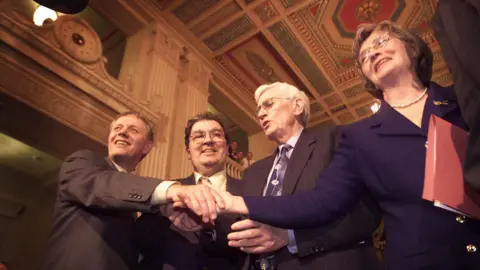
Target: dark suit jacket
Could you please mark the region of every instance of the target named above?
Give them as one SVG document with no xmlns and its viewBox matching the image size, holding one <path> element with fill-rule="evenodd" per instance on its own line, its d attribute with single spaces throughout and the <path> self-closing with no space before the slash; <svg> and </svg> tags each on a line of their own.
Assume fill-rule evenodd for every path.
<svg viewBox="0 0 480 270">
<path fill-rule="evenodd" d="M 151 270 L 157 270 L 161 269 L 168 270 L 183 270 L 206 269 L 214 270 L 241 269 L 245 259 L 245 254 L 236 249 L 228 247 L 226 235 L 230 232 L 230 227 L 233 222 L 239 220 L 239 216 L 219 216 L 215 223 L 215 228 L 217 235 L 217 240 L 213 242 L 198 233 L 180 231 L 165 217 L 154 214 L 144 214 L 135 222 L 135 240 L 143 259 L 140 265 L 140 269 Z M 243 181 L 227 176 L 227 191 L 233 194 L 240 195 L 242 189 Z M 177 180 L 186 185 L 194 185 L 195 181 L 193 173 L 190 177 Z"/>
<path fill-rule="evenodd" d="M 480 142 L 479 138 L 480 134 L 480 55 L 478 51 L 480 47 L 480 1 L 476 0 L 440 0 L 434 17 L 432 26 L 441 47 L 443 55 L 449 67 L 455 83 L 455 91 L 457 95 L 462 114 L 467 124 L 470 128 L 470 138 L 464 166 L 465 172 L 465 180 L 480 191 Z"/>
<path fill-rule="evenodd" d="M 440 270 L 477 269 L 480 264 L 480 253 L 468 253 L 465 248 L 469 243 L 480 247 L 479 222 L 468 219 L 464 224 L 456 221 L 456 214 L 436 207 L 429 202 L 422 199 L 428 125 L 429 115 L 434 114 L 458 126 L 465 128 L 454 93 L 451 88 L 443 88 L 431 82 L 423 116 L 422 128 L 419 128 L 383 101 L 380 110 L 374 115 L 344 128 L 342 132 L 342 140 L 329 166 L 317 181 L 315 189 L 309 192 L 302 192 L 291 196 L 271 197 L 248 197 L 244 198 L 252 219 L 286 228 L 301 228 L 324 224 L 344 214 L 358 199 L 363 192 L 368 191 L 374 196 L 384 214 L 386 241 L 384 262 L 388 270 L 407 270 L 431 269 Z M 432 101 L 449 101 L 446 105 L 435 106 Z M 458 268 L 466 264 L 471 268 Z"/>
<path fill-rule="evenodd" d="M 302 229 L 294 230 L 299 255 L 292 255 L 286 246 L 275 253 L 280 262 L 278 270 L 308 269 L 353 270 L 370 270 L 379 269 L 379 261 L 371 242 L 373 232 L 379 225 L 381 218 L 379 209 L 370 199 L 367 203 L 369 207 L 362 203 L 357 206 L 345 216 L 327 225 L 310 229 Z M 334 127 L 328 127 L 315 132 L 304 129 L 299 138 L 290 158 L 284 178 L 283 195 L 293 194 L 303 191 L 313 189 L 317 178 L 330 162 L 337 144 L 338 133 Z M 268 175 L 275 159 L 275 153 L 273 155 L 257 162 L 250 166 L 246 172 L 244 178 L 245 183 L 243 195 L 248 196 L 261 196 L 268 179 Z M 365 244 L 358 243 L 366 240 Z M 254 256 L 249 259 L 253 260 Z"/>
<path fill-rule="evenodd" d="M 53 227 L 48 242 L 49 250 L 44 266 L 44 270 L 83 270 L 87 269 L 124 270 L 134 269 L 138 258 L 138 254 L 133 247 L 133 212 L 138 211 L 149 211 L 151 207 L 149 203 L 151 195 L 155 188 L 161 181 L 157 179 L 142 177 L 118 171 L 113 164 L 105 158 L 87 150 L 81 150 L 68 157 L 63 163 L 59 176 L 59 187 L 54 214 Z"/>
</svg>

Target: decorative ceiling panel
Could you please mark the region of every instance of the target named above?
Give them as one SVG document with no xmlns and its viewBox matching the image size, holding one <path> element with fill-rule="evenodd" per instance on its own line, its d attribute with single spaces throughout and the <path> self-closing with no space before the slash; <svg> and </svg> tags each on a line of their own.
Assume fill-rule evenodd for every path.
<svg viewBox="0 0 480 270">
<path fill-rule="evenodd" d="M 252 22 L 246 14 L 225 27 L 205 40 L 204 42 L 207 46 L 209 48 L 213 51 L 217 50 L 221 48 L 237 38 L 250 31 L 256 28 Z"/>
<path fill-rule="evenodd" d="M 201 35 L 211 28 L 217 25 L 219 21 L 221 21 L 232 16 L 237 13 L 241 11 L 241 7 L 235 2 L 230 2 L 232 3 L 227 4 L 206 18 L 205 20 L 195 24 L 193 26 L 190 30 L 194 33 L 197 37 Z"/>
<path fill-rule="evenodd" d="M 334 106 L 338 104 L 342 103 L 342 101 L 338 94 L 336 93 L 333 94 L 325 98 L 324 97 L 324 102 L 330 107 Z"/>
<path fill-rule="evenodd" d="M 345 89 L 343 92 L 344 96 L 349 99 L 352 98 L 356 97 L 357 95 L 362 94 L 365 92 L 366 92 L 363 86 L 363 84 L 361 84 Z"/>
<path fill-rule="evenodd" d="M 255 8 L 255 12 L 257 15 L 264 23 L 267 22 L 274 17 L 278 15 L 278 13 L 273 6 L 270 1 L 266 1 Z"/>
<path fill-rule="evenodd" d="M 215 61 L 238 82 L 247 90 L 251 92 L 255 90 L 259 83 L 252 80 L 243 73 L 243 70 L 239 69 L 237 65 L 236 65 L 232 62 L 230 57 L 226 55 L 220 55 L 215 58 Z"/>
<path fill-rule="evenodd" d="M 285 8 L 291 7 L 294 4 L 296 4 L 294 3 L 299 1 L 297 0 L 281 0 L 281 1 Z"/>
<path fill-rule="evenodd" d="M 335 114 L 336 113 L 341 112 L 345 110 L 346 110 L 346 105 L 344 104 L 341 105 L 336 107 L 332 109 L 331 108 L 331 112 Z"/>
<path fill-rule="evenodd" d="M 371 115 L 370 105 L 376 100 L 364 89 L 362 79 L 356 67 L 352 51 L 353 38 L 358 25 L 362 23 L 376 23 L 388 19 L 419 34 L 433 50 L 433 80 L 443 85 L 452 84 L 452 79 L 428 22 L 433 15 L 437 0 L 266 0 L 186 0 L 172 1 L 152 0 L 166 13 L 171 13 L 185 24 L 185 29 L 179 29 L 179 33 L 191 32 L 184 36 L 189 40 L 193 40 L 194 46 L 204 43 L 199 50 L 204 52 L 206 56 L 213 60 L 217 68 L 231 79 L 231 87 L 251 94 L 258 85 L 275 81 L 284 81 L 295 85 L 309 95 L 311 99 L 312 124 L 333 121 L 337 124 L 343 124 L 362 119 Z M 173 16 L 164 16 L 169 20 Z"/>
<path fill-rule="evenodd" d="M 319 112 L 323 111 L 323 107 L 317 102 L 315 102 L 310 104 L 310 108 L 311 114 L 315 114 Z"/>
<path fill-rule="evenodd" d="M 190 0 L 185 2 L 173 11 L 173 13 L 178 19 L 184 23 L 187 23 L 201 14 L 209 8 L 219 2 L 219 0 Z"/>
<path fill-rule="evenodd" d="M 315 0 L 309 6 L 293 14 L 289 18 L 302 38 L 314 53 L 313 57 L 317 58 L 322 66 L 326 76 L 334 83 L 336 87 L 342 88 L 356 81 L 361 81 L 355 66 L 352 52 L 353 37 L 357 26 L 362 23 L 377 22 L 390 19 L 407 28 L 416 30 L 430 45 L 434 52 L 438 51 L 438 46 L 434 46 L 435 42 L 431 30 L 426 22 L 433 14 L 433 0 L 353 0 L 327 1 Z M 442 59 L 436 57 L 436 61 L 443 63 Z"/>
<path fill-rule="evenodd" d="M 173 1 L 169 0 L 155 0 L 153 1 L 156 6 L 159 7 L 160 10 L 164 10 L 170 6 L 172 3 L 173 5 Z"/>
<path fill-rule="evenodd" d="M 347 112 L 337 116 L 337 117 L 341 124 L 348 124 L 354 122 L 356 120 L 354 116 L 349 112 Z"/>
<path fill-rule="evenodd" d="M 358 25 L 362 23 L 377 21 L 390 20 L 396 22 L 398 19 L 400 14 L 405 8 L 405 0 L 352 0 L 348 1 L 344 0 L 340 0 L 336 6 L 335 10 L 332 17 L 332 20 L 341 36 L 353 39 Z"/>
<path fill-rule="evenodd" d="M 238 70 L 237 74 L 241 74 L 245 80 L 253 83 L 256 86 L 248 89 L 253 92 L 259 85 L 281 81 L 295 85 L 300 89 L 306 89 L 304 85 L 299 82 L 299 80 L 283 61 L 278 58 L 278 54 L 265 39 L 262 35 L 257 35 L 222 55 L 228 60 L 225 63 L 229 65 L 231 69 Z M 309 98 L 313 99 L 310 93 L 306 92 Z"/>
<path fill-rule="evenodd" d="M 372 95 L 365 91 L 365 93 L 361 96 L 359 96 L 355 99 L 349 102 L 350 106 L 354 108 L 356 107 L 360 107 L 368 103 L 370 104 L 376 102 L 377 102 L 377 100 L 371 96 Z"/>
<path fill-rule="evenodd" d="M 446 73 L 441 75 L 440 75 L 433 78 L 433 82 L 434 81 L 443 86 L 448 86 L 453 85 L 453 79 L 451 75 L 451 73 Z"/>
<path fill-rule="evenodd" d="M 283 22 L 279 22 L 270 27 L 269 30 L 285 51 L 288 55 L 294 62 L 313 86 L 318 93 L 322 95 L 327 94 L 333 90 L 332 86 L 329 83 L 324 77 L 319 69 L 313 61 L 311 57 L 302 45 L 298 41 L 295 37 L 289 30 L 287 26 Z"/>
<path fill-rule="evenodd" d="M 372 114 L 372 111 L 370 107 L 373 105 L 373 102 L 369 104 L 355 109 L 356 113 L 361 117 L 367 116 Z"/>
</svg>

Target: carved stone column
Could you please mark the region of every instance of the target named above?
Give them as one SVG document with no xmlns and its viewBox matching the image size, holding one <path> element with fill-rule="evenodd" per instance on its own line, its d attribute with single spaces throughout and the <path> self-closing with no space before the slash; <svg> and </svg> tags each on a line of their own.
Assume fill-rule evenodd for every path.
<svg viewBox="0 0 480 270">
<path fill-rule="evenodd" d="M 169 33 L 159 23 L 154 23 L 128 38 L 126 50 L 120 74 L 120 80 L 125 83 L 128 84 L 134 98 L 147 107 L 156 114 L 160 116 L 160 120 L 155 124 L 155 144 L 150 154 L 141 163 L 137 171 L 142 175 L 163 178 L 167 178 L 169 165 L 173 162 L 170 156 L 173 148 L 170 147 L 176 126 L 174 122 L 176 110 L 177 92 L 179 77 L 180 54 L 183 50 L 182 44 Z"/>
<path fill-rule="evenodd" d="M 189 119 L 200 113 L 207 112 L 209 82 L 211 78 L 211 70 L 199 60 L 199 58 L 190 53 L 185 49 L 181 55 L 180 76 L 180 82 L 177 87 L 178 96 L 174 122 L 175 128 L 171 146 L 172 148 L 171 157 L 174 161 L 170 168 L 169 175 L 175 178 L 188 176 L 193 170 L 191 163 L 185 150 L 184 135 L 184 129 Z"/>
</svg>

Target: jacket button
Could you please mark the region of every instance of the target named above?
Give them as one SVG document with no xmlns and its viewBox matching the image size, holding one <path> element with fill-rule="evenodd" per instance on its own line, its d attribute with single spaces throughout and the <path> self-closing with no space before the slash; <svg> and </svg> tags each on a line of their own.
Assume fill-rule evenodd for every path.
<svg viewBox="0 0 480 270">
<path fill-rule="evenodd" d="M 134 194 L 130 193 L 128 194 L 129 198 L 133 198 L 134 196 Z"/>
<path fill-rule="evenodd" d="M 425 144 L 425 148 L 428 148 L 428 141 L 426 141 Z"/>
<path fill-rule="evenodd" d="M 467 252 L 471 252 L 472 253 L 477 251 L 477 247 L 474 245 L 469 244 L 469 245 L 466 246 L 466 248 Z"/>
<path fill-rule="evenodd" d="M 462 224 L 466 221 L 466 217 L 462 215 L 458 215 L 456 218 L 456 220 L 457 222 Z"/>
</svg>

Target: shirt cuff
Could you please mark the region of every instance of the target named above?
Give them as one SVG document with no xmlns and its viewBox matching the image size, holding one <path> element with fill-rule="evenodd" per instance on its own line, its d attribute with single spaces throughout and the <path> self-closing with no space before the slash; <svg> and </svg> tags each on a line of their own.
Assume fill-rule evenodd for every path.
<svg viewBox="0 0 480 270">
<path fill-rule="evenodd" d="M 287 247 L 290 253 L 292 254 L 296 254 L 298 253 L 298 249 L 296 243 L 295 237 L 294 235 L 294 231 L 289 229 L 287 232 L 288 232 L 288 243 Z"/>
<path fill-rule="evenodd" d="M 174 184 L 179 183 L 176 181 L 163 181 L 156 187 L 152 195 L 151 202 L 154 205 L 167 203 L 167 201 L 166 194 L 169 187 Z"/>
</svg>

